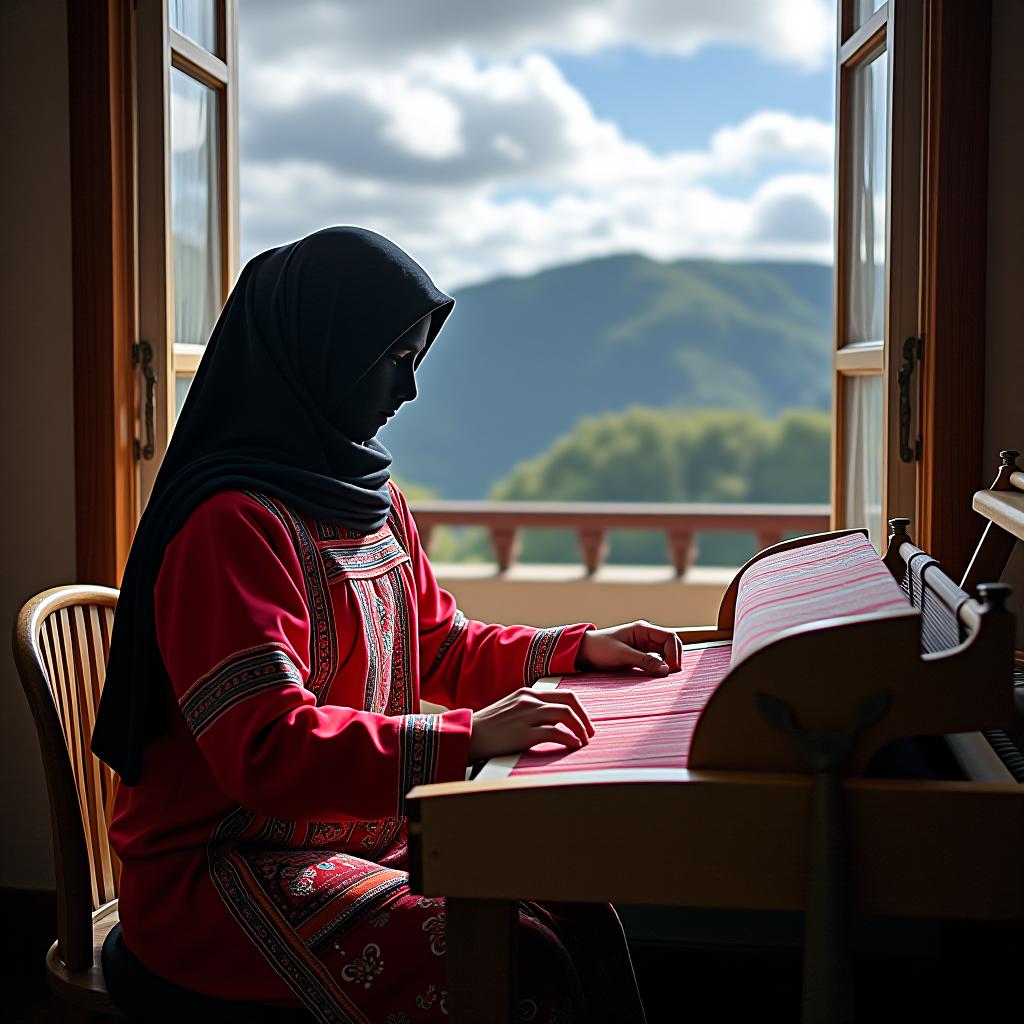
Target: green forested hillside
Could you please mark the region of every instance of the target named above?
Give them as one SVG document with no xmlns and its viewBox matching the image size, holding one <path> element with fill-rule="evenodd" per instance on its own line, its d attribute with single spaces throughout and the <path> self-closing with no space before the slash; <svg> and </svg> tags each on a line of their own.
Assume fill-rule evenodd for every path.
<svg viewBox="0 0 1024 1024">
<path fill-rule="evenodd" d="M 556 440 L 547 453 L 519 464 L 511 474 L 491 488 L 488 496 L 498 500 L 580 500 L 712 502 L 828 502 L 830 419 L 823 411 L 790 411 L 773 420 L 751 413 L 720 410 L 672 411 L 632 406 L 623 412 L 583 418 L 571 433 Z M 610 561 L 637 564 L 666 562 L 665 539 L 658 533 L 617 531 L 611 537 Z M 571 531 L 526 531 L 523 540 L 522 561 L 573 562 L 580 560 Z M 740 565 L 754 550 L 753 536 L 710 534 L 700 537 L 699 564 Z M 478 530 L 453 546 L 451 537 L 444 537 L 445 550 L 435 550 L 435 558 L 490 559 L 485 535 Z"/>
<path fill-rule="evenodd" d="M 667 410 L 718 408 L 775 416 L 787 408 L 826 409 L 829 397 L 829 334 L 832 268 L 814 264 L 728 263 L 689 259 L 665 265 L 641 256 L 619 255 L 554 268 L 528 277 L 502 279 L 457 291 L 457 308 L 417 374 L 420 393 L 379 435 L 395 456 L 395 473 L 446 498 L 481 498 L 521 462 L 541 455 L 585 418 L 613 413 L 634 405 Z M 630 498 L 660 501 L 658 494 L 633 487 Z M 774 500 L 798 500 L 783 489 Z"/>
</svg>

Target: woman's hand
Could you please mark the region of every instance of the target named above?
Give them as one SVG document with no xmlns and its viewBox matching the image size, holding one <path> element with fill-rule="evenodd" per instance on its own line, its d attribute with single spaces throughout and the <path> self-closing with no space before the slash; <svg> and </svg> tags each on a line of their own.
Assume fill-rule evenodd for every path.
<svg viewBox="0 0 1024 1024">
<path fill-rule="evenodd" d="M 681 669 L 683 644 L 674 631 L 654 625 L 644 620 L 586 632 L 579 646 L 576 661 L 577 672 L 588 669 L 604 671 L 627 667 L 636 667 L 649 674 L 664 675 Z"/>
<path fill-rule="evenodd" d="M 575 694 L 566 690 L 537 691 L 529 688 L 521 688 L 487 707 L 473 713 L 469 761 L 473 762 L 505 754 L 517 753 L 543 742 L 553 742 L 572 750 L 586 744 L 595 731 L 586 713 Z"/>
</svg>

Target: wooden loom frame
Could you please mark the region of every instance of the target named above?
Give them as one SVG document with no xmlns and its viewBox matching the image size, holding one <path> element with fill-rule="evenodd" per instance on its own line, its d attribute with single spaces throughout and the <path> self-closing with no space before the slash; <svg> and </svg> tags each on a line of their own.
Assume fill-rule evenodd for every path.
<svg viewBox="0 0 1024 1024">
<path fill-rule="evenodd" d="M 967 639 L 947 653 L 920 655 L 919 612 L 828 621 L 790 631 L 737 665 L 709 704 L 694 735 L 689 769 L 592 771 L 518 776 L 416 787 L 409 795 L 411 878 L 414 891 L 448 898 L 449 1001 L 453 1021 L 509 1021 L 514 987 L 509 967 L 515 944 L 515 900 L 525 898 L 793 911 L 807 909 L 807 876 L 812 777 L 797 760 L 790 742 L 753 717 L 753 685 L 787 700 L 804 727 L 835 726 L 835 715 L 847 719 L 857 699 L 888 685 L 895 694 L 889 714 L 861 734 L 849 764 L 856 771 L 890 738 L 1007 726 L 1013 713 L 1009 681 L 1014 619 L 999 603 L 969 599 L 957 611 Z M 844 779 L 846 855 L 858 868 L 849 880 L 849 906 L 865 914 L 1024 921 L 1024 788 L 1014 784 L 848 778 Z M 767 549 L 741 569 L 723 599 L 717 626 L 677 631 L 685 643 L 729 639 L 736 593 L 743 572 L 764 555 L 809 541 L 806 537 Z M 637 823 L 657 823 L 661 848 L 675 851 L 668 871 L 658 870 L 636 840 Z M 997 497 L 999 530 L 1024 538 L 1024 493 Z M 1001 472 L 994 490 L 977 494 L 974 507 L 985 513 L 999 487 L 1024 487 L 1024 474 L 1014 466 Z M 910 543 L 901 520 L 896 525 L 884 562 L 895 574 Z M 828 665 L 828 687 L 802 669 L 809 664 Z M 999 534 L 979 547 L 979 553 L 1001 542 L 1004 560 L 1010 550 Z M 986 568 L 996 569 L 998 553 L 985 556 Z M 983 887 L 965 881 L 984 877 Z"/>
</svg>

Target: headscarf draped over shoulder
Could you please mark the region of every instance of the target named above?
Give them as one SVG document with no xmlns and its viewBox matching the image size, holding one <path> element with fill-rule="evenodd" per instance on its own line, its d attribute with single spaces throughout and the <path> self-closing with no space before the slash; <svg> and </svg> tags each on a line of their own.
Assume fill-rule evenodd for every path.
<svg viewBox="0 0 1024 1024">
<path fill-rule="evenodd" d="M 358 227 L 332 227 L 254 257 L 243 269 L 213 331 L 172 436 L 129 554 L 115 616 L 106 678 L 91 747 L 129 786 L 139 782 L 144 746 L 163 732 L 163 687 L 170 685 L 157 645 L 153 601 L 154 587 L 166 547 L 190 514 L 203 500 L 224 489 L 252 489 L 275 496 L 294 509 L 364 533 L 382 527 L 390 510 L 390 452 L 374 437 L 361 444 L 349 439 L 330 421 L 329 410 L 407 330 L 428 315 L 432 318 L 420 362 L 455 304 L 411 257 L 382 235 Z"/>
</svg>

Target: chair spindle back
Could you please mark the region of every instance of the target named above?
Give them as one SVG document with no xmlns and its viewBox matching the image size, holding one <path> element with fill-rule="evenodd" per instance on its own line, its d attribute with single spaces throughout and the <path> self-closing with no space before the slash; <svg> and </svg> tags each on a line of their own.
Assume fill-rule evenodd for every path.
<svg viewBox="0 0 1024 1024">
<path fill-rule="evenodd" d="M 58 949 L 69 970 L 82 970 L 92 965 L 92 912 L 118 897 L 119 864 L 108 843 L 107 828 L 117 782 L 113 772 L 90 752 L 90 742 L 105 675 L 117 590 L 103 587 L 67 586 L 47 590 L 26 602 L 15 623 L 14 655 L 39 736 L 50 801 L 57 875 Z"/>
</svg>

